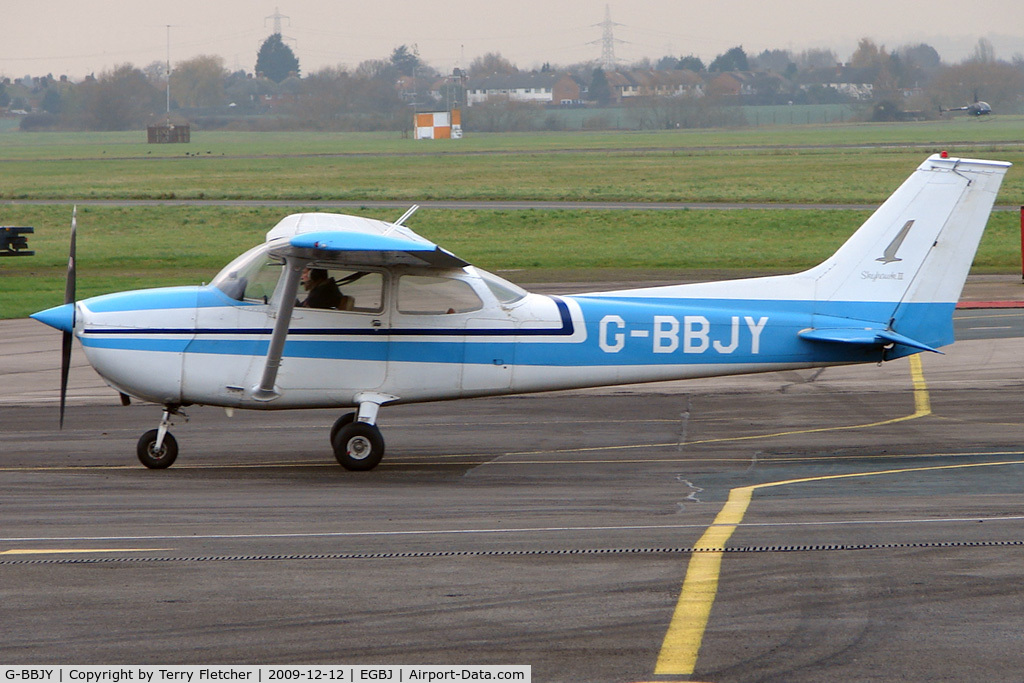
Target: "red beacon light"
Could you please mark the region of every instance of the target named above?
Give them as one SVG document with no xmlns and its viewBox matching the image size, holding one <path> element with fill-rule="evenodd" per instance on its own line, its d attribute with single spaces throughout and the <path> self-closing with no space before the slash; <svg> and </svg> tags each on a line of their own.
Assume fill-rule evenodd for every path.
<svg viewBox="0 0 1024 683">
<path fill-rule="evenodd" d="M 949 152 L 944 150 L 940 152 L 940 157 L 943 159 L 949 159 Z"/>
</svg>

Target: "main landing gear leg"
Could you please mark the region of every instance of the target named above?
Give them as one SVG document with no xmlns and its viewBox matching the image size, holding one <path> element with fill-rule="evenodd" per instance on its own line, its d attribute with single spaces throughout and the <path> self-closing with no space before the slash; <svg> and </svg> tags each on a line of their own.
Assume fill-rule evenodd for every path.
<svg viewBox="0 0 1024 683">
<path fill-rule="evenodd" d="M 171 416 L 178 414 L 185 416 L 180 411 L 180 406 L 170 405 L 165 407 L 159 427 L 148 431 L 140 437 L 137 447 L 137 455 L 141 463 L 151 469 L 163 469 L 169 467 L 175 460 L 178 454 L 178 448 L 175 437 L 167 430 L 171 425 Z"/>
<path fill-rule="evenodd" d="M 384 440 L 375 422 L 381 404 L 397 399 L 393 396 L 376 394 L 361 394 L 356 396 L 359 407 L 358 413 L 349 413 L 338 419 L 332 429 L 331 436 L 332 446 L 337 460 L 343 467 L 351 471 L 368 471 L 377 466 L 383 457 L 385 448 Z"/>
</svg>

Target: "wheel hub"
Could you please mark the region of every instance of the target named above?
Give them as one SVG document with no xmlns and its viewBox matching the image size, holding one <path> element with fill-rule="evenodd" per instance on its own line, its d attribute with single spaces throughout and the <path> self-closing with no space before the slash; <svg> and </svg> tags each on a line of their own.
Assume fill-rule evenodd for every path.
<svg viewBox="0 0 1024 683">
<path fill-rule="evenodd" d="M 347 453 L 349 457 L 358 460 L 362 460 L 369 456 L 372 450 L 372 446 L 370 442 L 366 437 L 360 436 L 355 436 L 348 441 L 347 448 Z"/>
</svg>

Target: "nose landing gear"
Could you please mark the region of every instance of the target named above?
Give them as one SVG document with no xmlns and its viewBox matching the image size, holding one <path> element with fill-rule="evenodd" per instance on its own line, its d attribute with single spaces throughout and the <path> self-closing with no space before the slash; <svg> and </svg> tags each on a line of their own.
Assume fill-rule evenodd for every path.
<svg viewBox="0 0 1024 683">
<path fill-rule="evenodd" d="M 180 411 L 180 406 L 166 406 L 159 427 L 145 432 L 140 438 L 137 445 L 137 455 L 141 463 L 149 469 L 164 469 L 173 464 L 178 454 L 178 448 L 176 440 L 168 430 L 171 425 L 171 415 L 181 415 L 187 419 L 186 415 Z"/>
</svg>

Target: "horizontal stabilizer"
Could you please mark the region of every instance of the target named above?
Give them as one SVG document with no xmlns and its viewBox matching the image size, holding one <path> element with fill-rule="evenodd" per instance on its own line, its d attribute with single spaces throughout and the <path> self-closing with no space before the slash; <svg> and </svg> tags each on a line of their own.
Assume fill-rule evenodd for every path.
<svg viewBox="0 0 1024 683">
<path fill-rule="evenodd" d="M 798 336 L 806 341 L 846 344 L 866 346 L 883 346 L 892 343 L 941 354 L 942 352 L 928 345 L 887 329 L 869 328 L 834 328 L 830 329 L 806 329 L 799 332 Z"/>
<path fill-rule="evenodd" d="M 467 262 L 426 240 L 416 241 L 400 237 L 370 233 L 331 230 L 298 234 L 292 237 L 287 245 L 273 249 L 273 253 L 280 255 L 297 255 L 338 264 L 387 266 L 398 265 L 423 266 L 441 268 L 460 268 L 466 266 Z"/>
</svg>

